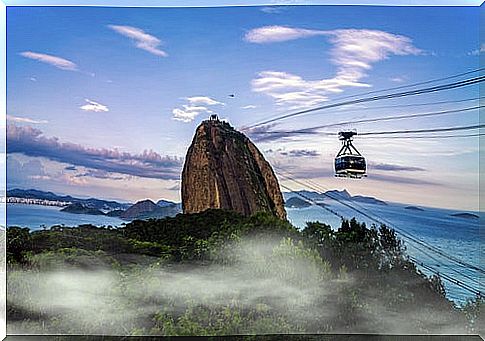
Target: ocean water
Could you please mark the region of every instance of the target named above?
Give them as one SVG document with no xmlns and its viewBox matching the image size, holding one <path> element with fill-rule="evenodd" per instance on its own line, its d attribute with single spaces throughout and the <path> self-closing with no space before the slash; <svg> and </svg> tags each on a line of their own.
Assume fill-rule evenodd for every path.
<svg viewBox="0 0 485 341">
<path fill-rule="evenodd" d="M 470 219 L 450 216 L 455 213 L 466 212 L 422 207 L 422 211 L 404 209 L 408 205 L 398 204 L 381 205 L 360 203 L 352 203 L 352 206 L 366 213 L 366 216 L 359 214 L 345 206 L 332 200 L 324 201 L 328 208 L 338 212 L 347 218 L 355 217 L 369 226 L 375 223 L 369 216 L 384 222 L 396 230 L 397 234 L 404 242 L 408 254 L 418 260 L 418 268 L 427 275 L 433 274 L 425 267 L 430 267 L 479 291 L 484 293 L 483 275 L 477 271 L 457 264 L 438 254 L 434 253 L 405 236 L 421 241 L 465 262 L 481 268 L 485 247 L 481 242 L 480 223 L 484 217 L 483 212 L 469 212 L 480 216 L 480 219 Z M 120 226 L 124 221 L 115 217 L 75 214 L 60 212 L 60 208 L 34 205 L 7 204 L 7 226 L 21 226 L 36 230 L 55 225 L 76 226 L 82 224 L 92 224 L 98 226 Z M 306 208 L 287 208 L 288 218 L 296 227 L 304 228 L 306 221 L 319 221 L 327 223 L 336 229 L 340 226 L 341 219 L 318 206 L 313 206 Z M 475 295 L 448 280 L 443 280 L 449 298 L 460 304 Z"/>
<path fill-rule="evenodd" d="M 329 208 L 348 218 L 356 217 L 358 221 L 365 222 L 368 226 L 380 224 L 373 219 L 384 222 L 395 230 L 398 236 L 404 243 L 408 255 L 418 260 L 418 268 L 428 276 L 433 274 L 427 267 L 431 267 L 436 271 L 469 286 L 483 294 L 484 290 L 483 274 L 475 270 L 456 263 L 439 254 L 431 251 L 418 242 L 422 242 L 435 248 L 462 261 L 483 269 L 483 259 L 485 247 L 481 240 L 483 236 L 480 227 L 480 223 L 485 217 L 484 212 L 459 211 L 422 207 L 422 211 L 405 209 L 409 205 L 397 204 L 381 205 L 349 202 L 360 211 L 364 212 L 367 216 L 358 213 L 348 207 L 334 201 L 329 200 L 324 202 Z M 296 226 L 303 228 L 306 221 L 321 221 L 329 224 L 336 230 L 340 225 L 342 219 L 316 205 L 305 208 L 291 208 L 287 209 L 289 220 Z M 469 298 L 474 298 L 474 294 L 449 280 L 442 278 L 448 297 L 459 304 L 463 303 Z M 471 218 L 453 217 L 454 213 L 471 213 L 480 217 L 479 219 Z"/>
<path fill-rule="evenodd" d="M 43 229 L 44 227 L 48 228 L 54 225 L 77 226 L 83 224 L 92 224 L 96 226 L 120 226 L 124 221 L 115 217 L 109 217 L 101 215 L 92 215 L 76 214 L 61 212 L 59 207 L 35 205 L 15 204 L 9 203 L 7 206 L 7 226 L 16 226 L 27 227 L 33 230 Z"/>
</svg>

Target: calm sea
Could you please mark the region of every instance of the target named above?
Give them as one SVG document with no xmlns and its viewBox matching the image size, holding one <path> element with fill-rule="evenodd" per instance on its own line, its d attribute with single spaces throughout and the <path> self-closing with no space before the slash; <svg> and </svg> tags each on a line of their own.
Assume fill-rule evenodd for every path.
<svg viewBox="0 0 485 341">
<path fill-rule="evenodd" d="M 35 205 L 15 204 L 8 203 L 7 208 L 7 226 L 15 226 L 28 227 L 33 230 L 38 230 L 44 227 L 48 228 L 54 225 L 77 226 L 83 224 L 92 224 L 98 226 L 108 225 L 119 226 L 125 221 L 115 217 L 109 217 L 101 215 L 92 215 L 76 214 L 61 212 L 59 207 Z"/>
<path fill-rule="evenodd" d="M 362 215 L 343 205 L 329 200 L 326 206 L 347 218 L 356 217 L 358 221 L 365 222 L 369 226 L 373 224 L 379 225 L 373 218 L 384 222 L 395 230 L 406 247 L 407 254 L 419 261 L 418 268 L 427 275 L 433 274 L 425 267 L 431 267 L 437 271 L 471 287 L 483 294 L 484 290 L 483 274 L 458 264 L 422 246 L 418 242 L 423 242 L 446 253 L 462 261 L 477 267 L 483 267 L 483 258 L 485 250 L 485 246 L 481 241 L 484 235 L 480 228 L 480 222 L 484 221 L 485 216 L 484 212 L 459 211 L 422 207 L 422 211 L 405 209 L 409 205 L 397 204 L 381 205 L 358 203 L 352 205 L 368 216 Z M 340 225 L 340 218 L 317 206 L 312 206 L 307 208 L 297 209 L 287 209 L 288 215 L 293 224 L 299 227 L 304 227 L 306 221 L 324 221 L 331 225 L 334 229 Z M 472 293 L 449 280 L 443 280 L 449 298 L 458 303 L 464 303 L 467 299 L 476 296 Z M 479 219 L 454 217 L 454 213 L 471 213 L 480 217 Z"/>
<path fill-rule="evenodd" d="M 483 293 L 484 287 L 482 275 L 477 271 L 461 266 L 438 254 L 432 252 L 404 235 L 432 246 L 465 262 L 479 267 L 483 266 L 480 258 L 484 256 L 485 246 L 481 243 L 480 222 L 485 217 L 483 213 L 469 212 L 480 216 L 481 219 L 454 217 L 450 214 L 466 212 L 423 207 L 421 211 L 405 209 L 406 205 L 399 204 L 379 205 L 358 203 L 353 205 L 370 216 L 385 222 L 394 229 L 405 243 L 409 255 L 417 259 L 425 266 L 431 267 L 443 274 L 451 277 Z M 76 226 L 82 224 L 92 224 L 98 226 L 120 226 L 124 221 L 118 218 L 92 215 L 73 214 L 60 212 L 60 208 L 34 205 L 8 204 L 7 209 L 7 226 L 21 226 L 36 230 L 58 224 L 68 226 Z M 296 209 L 287 209 L 289 220 L 296 226 L 302 228 L 306 221 L 319 221 L 326 222 L 336 229 L 340 224 L 340 218 L 317 206 L 312 206 L 307 208 Z M 462 303 L 474 295 L 456 284 L 449 281 L 444 281 L 448 297 L 458 303 Z M 333 201 L 327 201 L 327 206 L 348 218 L 355 217 L 360 221 L 366 222 L 369 226 L 375 222 L 370 218 L 352 211 L 351 209 Z M 432 274 L 424 267 L 419 265 L 420 270 L 427 275 Z"/>
</svg>

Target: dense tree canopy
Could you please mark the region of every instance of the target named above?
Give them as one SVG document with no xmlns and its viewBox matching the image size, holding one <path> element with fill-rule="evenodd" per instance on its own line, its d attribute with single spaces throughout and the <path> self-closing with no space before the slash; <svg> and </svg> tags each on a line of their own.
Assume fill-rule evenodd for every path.
<svg viewBox="0 0 485 341">
<path fill-rule="evenodd" d="M 463 333 L 479 331 L 483 323 L 479 315 L 482 299 L 472 300 L 462 309 L 446 299 L 443 285 L 438 277 L 427 278 L 406 257 L 405 247 L 393 230 L 383 225 L 369 227 L 354 220 L 343 220 L 338 230 L 320 222 L 309 222 L 301 232 L 286 221 L 264 213 L 248 217 L 224 210 L 208 210 L 199 214 L 178 215 L 172 218 L 133 221 L 120 228 L 100 228 L 88 225 L 73 227 L 55 226 L 47 230 L 36 231 L 10 226 L 7 231 L 7 256 L 9 268 L 8 314 L 11 325 L 20 330 L 51 333 L 79 333 L 117 329 L 123 334 L 184 335 L 208 335 L 307 332 L 386 332 L 387 327 L 396 332 L 433 333 L 443 331 Z M 106 313 L 95 319 L 88 319 L 82 325 L 67 322 L 82 319 L 74 310 L 55 310 L 55 301 L 36 306 L 38 288 L 32 282 L 54 271 L 70 271 L 81 270 L 84 277 L 102 270 L 110 273 L 109 301 L 121 315 L 131 312 L 120 321 Z"/>
</svg>

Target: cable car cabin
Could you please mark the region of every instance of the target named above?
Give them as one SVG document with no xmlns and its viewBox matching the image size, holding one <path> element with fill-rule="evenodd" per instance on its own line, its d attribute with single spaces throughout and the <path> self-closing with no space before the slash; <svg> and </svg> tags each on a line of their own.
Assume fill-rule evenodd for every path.
<svg viewBox="0 0 485 341">
<path fill-rule="evenodd" d="M 349 155 L 343 155 L 335 159 L 335 176 L 340 177 L 345 177 L 360 178 L 366 175 L 366 163 L 365 158 L 361 156 Z"/>
<path fill-rule="evenodd" d="M 342 140 L 343 145 L 335 159 L 335 176 L 339 177 L 360 178 L 367 176 L 366 171 L 366 163 L 365 159 L 353 145 L 352 142 L 352 137 L 357 134 L 356 132 L 349 131 L 345 132 L 339 132 L 339 139 Z"/>
</svg>

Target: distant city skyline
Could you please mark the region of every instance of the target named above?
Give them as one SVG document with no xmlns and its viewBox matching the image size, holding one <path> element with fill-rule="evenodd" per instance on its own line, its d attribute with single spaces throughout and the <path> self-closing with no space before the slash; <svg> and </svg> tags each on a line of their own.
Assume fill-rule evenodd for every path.
<svg viewBox="0 0 485 341">
<path fill-rule="evenodd" d="M 8 7 L 7 15 L 7 188 L 34 188 L 64 194 L 130 201 L 153 199 L 180 200 L 180 176 L 185 154 L 198 124 L 214 112 L 238 128 L 282 114 L 329 103 L 342 97 L 444 77 L 479 68 L 480 55 L 485 51 L 485 45 L 479 41 L 479 7 L 287 6 L 257 6 L 252 7 L 183 8 L 28 7 Z M 336 136 L 316 135 L 291 136 L 273 140 L 258 140 L 257 135 L 249 135 L 277 172 L 281 170 L 303 180 L 310 179 L 328 189 L 347 189 L 350 193 L 373 196 L 384 200 L 436 207 L 478 210 L 479 172 L 478 137 L 439 139 L 395 139 L 371 136 L 355 137 L 355 144 L 367 159 L 369 177 L 360 181 L 333 178 L 333 159 L 341 146 Z M 289 130 L 348 121 L 467 108 L 478 105 L 478 85 L 431 94 L 381 101 L 321 111 L 281 121 L 270 129 Z M 479 110 L 469 110 L 442 116 L 367 123 L 353 123 L 324 129 L 329 132 L 347 129 L 368 132 L 384 130 L 451 127 L 479 124 Z M 295 190 L 304 188 L 280 177 L 279 181 Z"/>
</svg>

